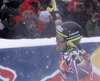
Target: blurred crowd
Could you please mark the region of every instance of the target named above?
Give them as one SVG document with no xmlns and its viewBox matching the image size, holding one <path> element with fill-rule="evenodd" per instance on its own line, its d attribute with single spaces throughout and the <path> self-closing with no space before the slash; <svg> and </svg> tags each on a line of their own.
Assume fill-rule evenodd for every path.
<svg viewBox="0 0 100 81">
<path fill-rule="evenodd" d="M 83 30 L 82 32 L 84 37 L 89 37 L 100 36 L 100 0 L 0 0 L 0 38 L 12 39 L 29 38 L 46 38 L 55 37 L 56 35 L 56 26 L 57 26 L 63 22 L 68 21 L 74 21 L 81 25 L 81 26 Z"/>
</svg>

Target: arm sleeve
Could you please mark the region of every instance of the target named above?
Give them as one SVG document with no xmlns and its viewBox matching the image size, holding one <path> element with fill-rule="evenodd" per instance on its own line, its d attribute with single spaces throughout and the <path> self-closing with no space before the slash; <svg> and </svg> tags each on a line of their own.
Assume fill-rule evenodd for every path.
<svg viewBox="0 0 100 81">
<path fill-rule="evenodd" d="M 97 34 L 97 29 L 96 22 L 91 21 L 93 20 L 88 20 L 88 21 L 86 25 L 86 30 L 89 37 L 94 36 L 98 35 Z"/>
</svg>

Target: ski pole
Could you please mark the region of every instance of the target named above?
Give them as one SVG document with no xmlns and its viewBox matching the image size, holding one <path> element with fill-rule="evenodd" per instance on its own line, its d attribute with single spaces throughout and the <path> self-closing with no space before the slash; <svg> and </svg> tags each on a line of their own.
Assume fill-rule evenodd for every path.
<svg viewBox="0 0 100 81">
<path fill-rule="evenodd" d="M 79 81 L 79 78 L 77 69 L 75 60 L 73 61 L 74 63 L 75 68 L 77 79 L 77 81 Z"/>
</svg>

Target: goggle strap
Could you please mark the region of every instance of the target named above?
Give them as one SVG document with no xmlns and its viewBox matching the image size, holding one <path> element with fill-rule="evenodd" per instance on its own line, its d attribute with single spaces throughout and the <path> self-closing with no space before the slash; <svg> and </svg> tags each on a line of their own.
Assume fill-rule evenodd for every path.
<svg viewBox="0 0 100 81">
<path fill-rule="evenodd" d="M 56 30 L 57 33 L 64 37 L 69 37 L 65 35 L 57 31 Z"/>
</svg>

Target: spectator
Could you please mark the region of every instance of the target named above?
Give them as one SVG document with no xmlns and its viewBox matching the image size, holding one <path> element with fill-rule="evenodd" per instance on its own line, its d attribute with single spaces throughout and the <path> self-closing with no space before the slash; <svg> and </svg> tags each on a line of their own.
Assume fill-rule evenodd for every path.
<svg viewBox="0 0 100 81">
<path fill-rule="evenodd" d="M 70 11 L 73 10 L 75 7 L 75 3 L 79 2 L 81 0 L 71 0 L 67 3 L 69 3 L 67 8 L 69 12 Z"/>
<path fill-rule="evenodd" d="M 38 7 L 38 0 L 25 0 L 24 2 L 29 4 L 33 6 L 35 8 L 35 12 L 37 15 Z M 21 18 L 19 14 L 20 14 L 20 4 L 16 11 L 15 22 L 18 23 L 19 22 Z"/>
<path fill-rule="evenodd" d="M 100 23 L 99 25 L 100 21 L 100 13 L 94 13 L 94 14 L 90 20 L 89 19 L 86 25 L 86 28 L 88 36 L 91 37 L 96 36 L 100 36 Z"/>
<path fill-rule="evenodd" d="M 8 34 L 7 34 L 12 28 L 16 23 L 14 21 L 15 16 L 15 12 L 17 8 L 20 4 L 20 1 L 16 0 L 3 0 L 1 7 L 1 21 L 4 26 L 4 29 L 2 31 L 3 34 L 2 35 L 3 38 L 6 38 Z"/>
<path fill-rule="evenodd" d="M 9 34 L 8 38 L 13 38 L 17 39 L 22 38 L 37 38 L 41 36 L 44 28 L 44 23 L 35 16 L 35 10 L 33 6 L 27 3 L 23 3 L 20 7 L 20 14 L 21 20 L 11 29 L 13 30 L 9 32 Z"/>
<path fill-rule="evenodd" d="M 47 9 L 44 10 L 42 9 L 39 15 L 39 19 L 41 19 L 45 24 L 49 24 L 48 23 L 53 21 L 53 18 Z"/>
<path fill-rule="evenodd" d="M 52 16 L 47 9 L 47 7 L 46 3 L 42 3 L 41 6 L 41 11 L 39 15 L 39 19 L 41 19 L 45 24 L 45 28 L 44 32 L 43 37 L 52 37 L 56 36 L 55 27 L 54 20 Z"/>
<path fill-rule="evenodd" d="M 53 17 L 52 16 L 47 9 L 47 6 L 44 4 L 42 4 L 41 7 L 41 11 L 39 15 L 39 19 L 41 19 L 45 24 L 46 25 L 48 26 L 49 23 L 53 22 Z"/>
<path fill-rule="evenodd" d="M 59 13 L 61 17 L 63 22 L 66 22 L 66 19 L 69 13 L 68 9 L 67 8 L 71 0 L 56 0 L 57 8 L 59 9 Z"/>
<path fill-rule="evenodd" d="M 86 30 L 89 37 L 96 36 L 100 36 L 100 0 L 95 0 L 93 1 L 94 7 L 93 5 L 94 9 L 93 11 L 92 9 L 91 16 L 91 17 L 88 21 L 86 25 Z"/>
<path fill-rule="evenodd" d="M 69 12 L 68 16 L 66 17 L 66 21 L 70 21 L 68 20 L 73 21 L 79 24 L 79 26 L 80 24 L 83 30 L 83 36 L 88 37 L 86 30 L 86 25 L 87 21 L 91 18 L 91 14 L 90 14 L 93 9 L 92 5 L 93 7 L 93 5 L 92 1 L 88 0 L 83 0 L 85 1 L 79 0 L 72 0 L 69 4 L 67 8 Z M 86 6 L 87 4 L 88 2 L 88 6 Z M 74 6 L 71 6 L 72 5 Z M 83 7 L 84 6 L 86 7 Z"/>
</svg>

